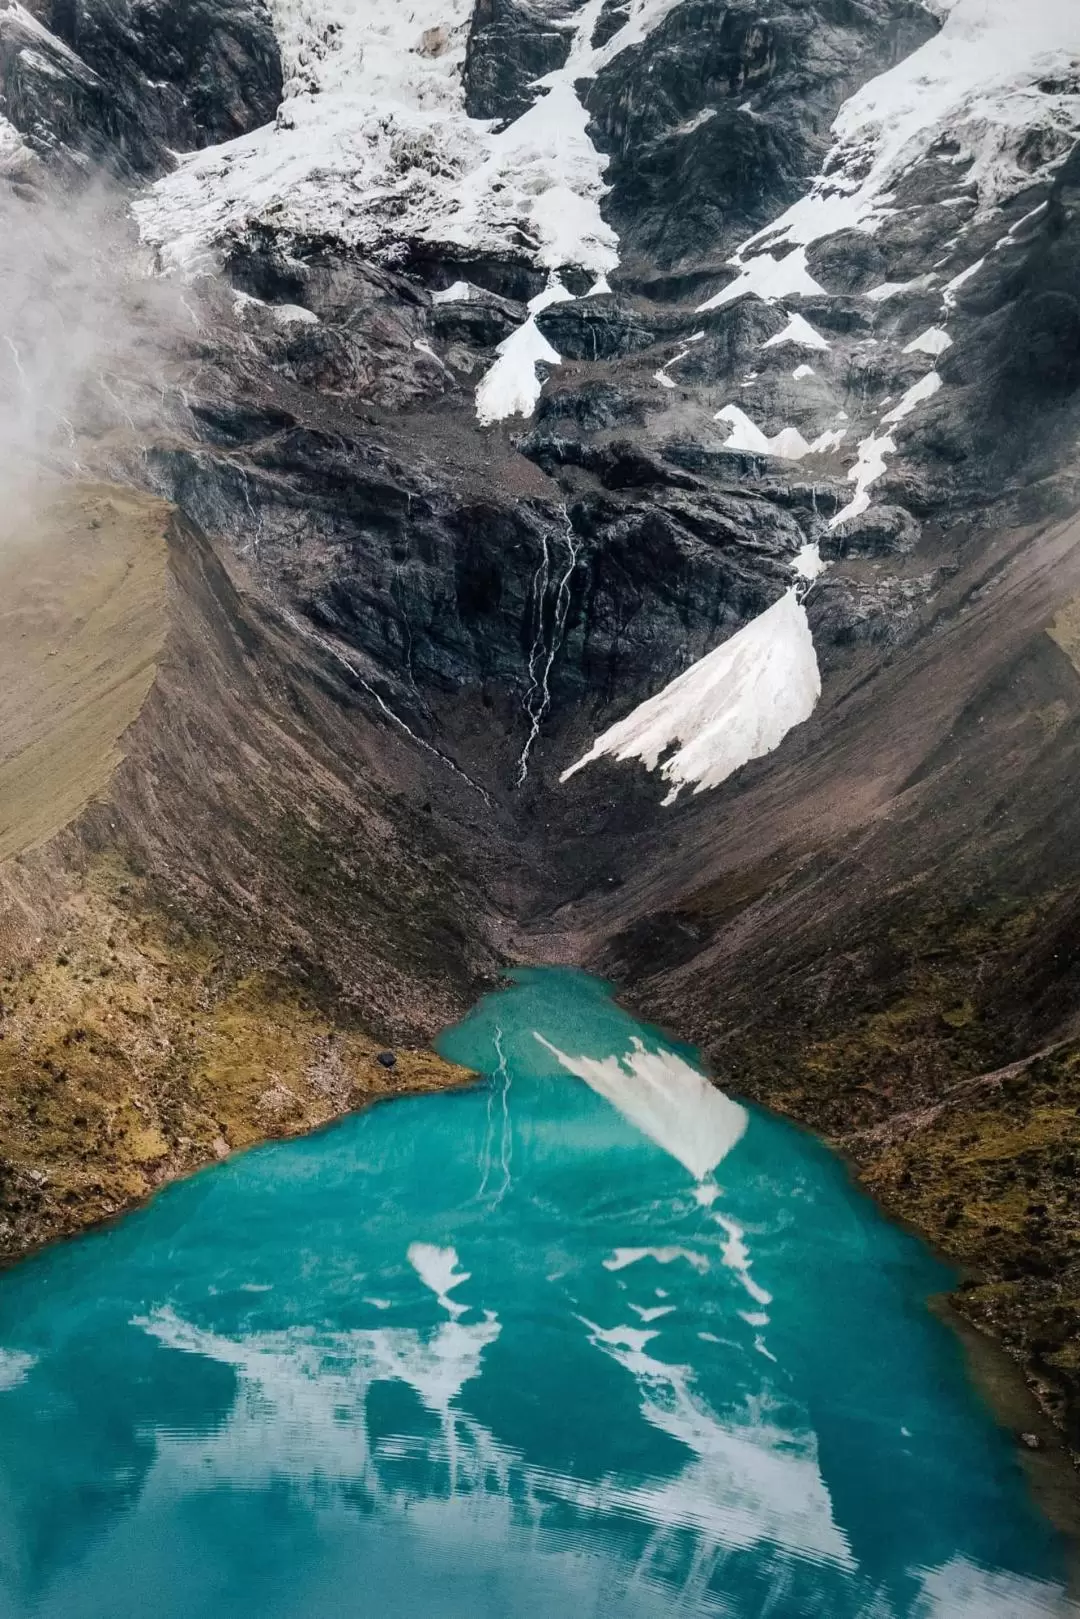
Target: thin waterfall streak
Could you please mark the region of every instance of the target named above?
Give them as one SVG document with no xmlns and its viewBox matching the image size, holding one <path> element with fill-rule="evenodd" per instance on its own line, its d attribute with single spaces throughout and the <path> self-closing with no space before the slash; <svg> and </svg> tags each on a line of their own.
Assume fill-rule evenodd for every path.
<svg viewBox="0 0 1080 1619">
<path fill-rule="evenodd" d="M 511 1185 L 512 1127 L 509 1105 L 509 1096 L 511 1081 L 510 1071 L 502 1041 L 502 1028 L 497 1024 L 494 1035 L 494 1042 L 498 1060 L 497 1074 L 501 1081 L 501 1103 L 502 1119 L 500 1149 L 500 1165 L 502 1172 L 502 1183 L 492 1206 L 497 1206 L 505 1196 Z"/>
<path fill-rule="evenodd" d="M 482 1174 L 476 1197 L 480 1200 L 486 1192 L 492 1171 L 494 1143 L 494 1115 L 495 1087 L 494 1078 L 488 1087 L 486 1104 L 485 1133 L 480 1162 Z"/>
<path fill-rule="evenodd" d="M 293 614 L 287 610 L 281 609 L 282 617 L 298 634 L 319 646 L 346 669 L 392 723 L 396 725 L 419 747 L 431 754 L 478 793 L 490 807 L 491 799 L 486 790 L 437 748 L 416 734 L 359 672 L 348 658 L 326 638 L 304 624 Z"/>
<path fill-rule="evenodd" d="M 3 338 L 11 352 L 21 385 L 26 391 L 28 380 L 21 359 L 19 348 L 9 334 L 4 333 Z"/>
<path fill-rule="evenodd" d="M 246 507 L 252 524 L 252 548 L 254 557 L 258 562 L 262 533 L 262 524 L 252 500 L 250 475 L 247 470 L 242 469 L 242 483 Z"/>
<path fill-rule="evenodd" d="M 544 542 L 543 575 L 543 597 L 537 601 L 537 631 L 529 661 L 529 683 L 523 705 L 530 721 L 530 731 L 519 757 L 516 785 L 520 789 L 527 777 L 530 756 L 551 703 L 550 678 L 555 659 L 563 643 L 572 598 L 570 583 L 580 557 L 582 546 L 575 536 L 567 508 L 561 508 L 566 527 L 564 537 L 568 555 L 568 562 L 555 587 L 553 618 L 549 642 L 544 635 L 543 608 L 550 582 L 550 563 L 546 538 Z"/>
<path fill-rule="evenodd" d="M 134 431 L 135 425 L 133 418 L 124 403 L 119 397 L 106 379 L 104 372 L 99 372 L 98 381 L 103 391 L 120 412 L 129 428 Z"/>
<path fill-rule="evenodd" d="M 524 701 L 525 708 L 529 708 L 536 685 L 536 672 L 544 651 L 544 613 L 550 577 L 550 549 L 546 533 L 541 533 L 541 560 L 534 574 L 530 595 L 535 615 L 534 635 L 527 662 L 528 684 Z"/>
</svg>

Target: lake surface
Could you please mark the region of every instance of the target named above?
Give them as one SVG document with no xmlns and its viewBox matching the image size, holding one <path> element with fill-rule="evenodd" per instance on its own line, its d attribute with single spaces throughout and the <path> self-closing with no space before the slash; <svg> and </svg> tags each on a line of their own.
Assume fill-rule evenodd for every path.
<svg viewBox="0 0 1080 1619">
<path fill-rule="evenodd" d="M 702 1081 L 692 1054 L 621 1012 L 598 982 L 568 971 L 528 970 L 440 1040 L 443 1053 L 490 1076 L 473 1090 L 388 1103 L 312 1138 L 257 1149 L 173 1187 L 116 1226 L 51 1250 L 0 1278 L 0 1614 L 9 1619 L 653 1619 L 675 1615 L 770 1619 L 1025 1619 L 1064 1615 L 1062 1544 L 1029 1499 L 1015 1450 L 965 1376 L 961 1347 L 925 1304 L 951 1277 L 913 1238 L 885 1223 L 823 1147 L 783 1123 L 734 1103 Z"/>
</svg>

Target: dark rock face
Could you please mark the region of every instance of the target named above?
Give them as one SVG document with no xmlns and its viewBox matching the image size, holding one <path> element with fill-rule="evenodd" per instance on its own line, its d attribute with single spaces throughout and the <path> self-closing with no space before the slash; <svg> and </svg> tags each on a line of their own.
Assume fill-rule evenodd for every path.
<svg viewBox="0 0 1080 1619">
<path fill-rule="evenodd" d="M 12 6 L 0 10 L 0 89 L 5 114 L 41 158 L 71 177 L 96 167 L 121 178 L 159 174 L 171 167 L 170 150 L 189 150 L 244 133 L 273 118 L 282 90 L 281 60 L 267 9 L 248 0 L 187 0 L 164 6 L 141 6 L 133 0 L 40 0 L 27 14 Z"/>
<path fill-rule="evenodd" d="M 525 111 L 535 99 L 534 81 L 565 64 L 569 51 L 571 34 L 566 22 L 576 7 L 557 0 L 479 0 L 471 20 L 464 75 L 467 110 L 470 116 L 509 122 Z"/>
<path fill-rule="evenodd" d="M 676 8 L 639 45 L 628 48 L 600 73 L 586 96 L 595 143 L 610 156 L 608 212 L 619 231 L 624 257 L 623 278 L 643 288 L 670 288 L 677 297 L 688 272 L 715 277 L 728 251 L 802 194 L 826 152 L 832 120 L 853 87 L 910 52 L 935 31 L 930 17 L 914 0 L 875 0 L 869 5 L 806 5 L 797 0 L 770 0 L 766 5 L 689 0 Z"/>
</svg>

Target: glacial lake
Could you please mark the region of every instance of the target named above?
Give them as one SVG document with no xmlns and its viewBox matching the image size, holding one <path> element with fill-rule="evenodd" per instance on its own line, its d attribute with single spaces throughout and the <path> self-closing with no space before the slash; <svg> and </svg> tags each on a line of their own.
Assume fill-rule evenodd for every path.
<svg viewBox="0 0 1080 1619">
<path fill-rule="evenodd" d="M 255 1149 L 174 1186 L 114 1226 L 52 1249 L 0 1277 L 0 1613 L 7 1619 L 795 1619 L 1040 1619 L 1074 1613 L 1063 1595 L 1065 1547 L 1031 1500 L 1015 1448 L 967 1377 L 961 1345 L 926 1306 L 952 1277 L 912 1236 L 886 1223 L 825 1148 L 783 1123 L 728 1099 L 702 1079 L 693 1054 L 632 1019 L 582 973 L 528 969 L 440 1039 L 441 1052 L 487 1077 L 472 1089 L 387 1103 L 310 1138 Z"/>
</svg>

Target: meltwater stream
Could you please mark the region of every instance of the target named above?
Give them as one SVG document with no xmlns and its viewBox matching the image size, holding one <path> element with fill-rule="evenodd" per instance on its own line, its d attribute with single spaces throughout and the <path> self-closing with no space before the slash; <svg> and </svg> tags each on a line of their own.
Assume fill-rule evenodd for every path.
<svg viewBox="0 0 1080 1619">
<path fill-rule="evenodd" d="M 914 1239 L 884 1222 L 825 1150 L 788 1126 L 730 1101 L 701 1080 L 692 1055 L 627 1016 L 582 974 L 526 971 L 441 1040 L 443 1052 L 491 1077 L 476 1089 L 385 1105 L 309 1139 L 257 1149 L 174 1187 L 114 1227 L 49 1251 L 0 1279 L 0 1614 L 9 1619 L 651 1619 L 674 1615 L 790 1619 L 1031 1619 L 1065 1614 L 1062 1547 L 1027 1495 L 1014 1450 L 966 1378 L 959 1345 L 924 1302 L 950 1278 Z"/>
</svg>

